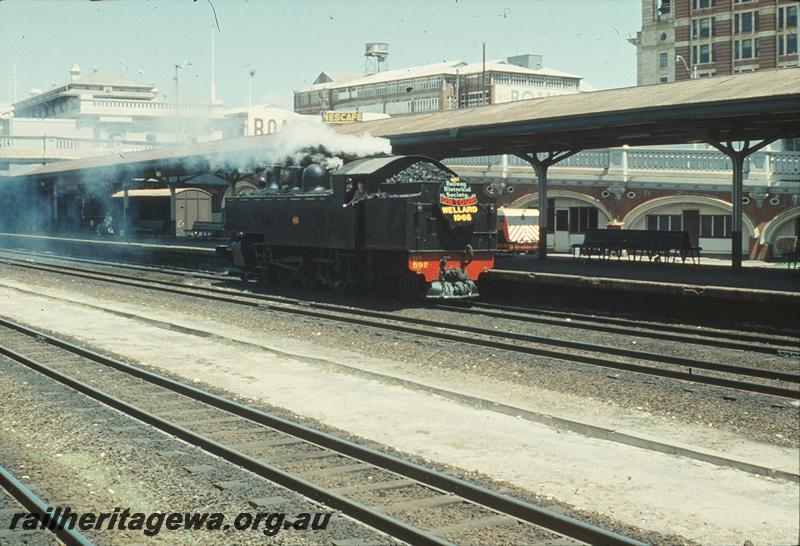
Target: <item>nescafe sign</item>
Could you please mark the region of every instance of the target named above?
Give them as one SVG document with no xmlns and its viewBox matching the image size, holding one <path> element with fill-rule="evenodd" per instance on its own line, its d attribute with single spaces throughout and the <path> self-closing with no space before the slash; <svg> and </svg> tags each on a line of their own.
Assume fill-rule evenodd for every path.
<svg viewBox="0 0 800 546">
<path fill-rule="evenodd" d="M 441 185 L 439 192 L 439 201 L 441 213 L 452 225 L 462 225 L 474 222 L 474 216 L 478 211 L 478 202 L 476 194 L 472 192 L 470 185 L 462 180 L 458 177 L 452 177 Z"/>
</svg>

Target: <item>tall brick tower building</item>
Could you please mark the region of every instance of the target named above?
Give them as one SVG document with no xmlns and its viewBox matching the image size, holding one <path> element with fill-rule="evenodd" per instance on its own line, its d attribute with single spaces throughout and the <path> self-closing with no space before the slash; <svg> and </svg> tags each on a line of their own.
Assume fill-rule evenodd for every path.
<svg viewBox="0 0 800 546">
<path fill-rule="evenodd" d="M 637 46 L 637 80 L 639 85 L 668 82 L 693 78 L 777 68 L 798 65 L 798 16 L 800 4 L 797 0 L 642 0 L 642 29 L 630 42 Z"/>
</svg>

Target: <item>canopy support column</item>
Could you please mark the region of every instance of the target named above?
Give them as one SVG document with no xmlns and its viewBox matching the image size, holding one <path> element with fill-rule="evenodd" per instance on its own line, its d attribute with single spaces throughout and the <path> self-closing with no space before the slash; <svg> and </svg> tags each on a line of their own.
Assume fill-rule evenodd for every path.
<svg viewBox="0 0 800 546">
<path fill-rule="evenodd" d="M 51 219 L 52 223 L 51 232 L 57 233 L 59 229 L 59 219 L 58 210 L 59 206 L 58 201 L 58 181 L 57 179 L 52 182 L 52 210 Z"/>
<path fill-rule="evenodd" d="M 540 159 L 538 153 L 527 153 L 523 151 L 518 151 L 514 154 L 528 162 L 534 170 L 538 182 L 539 226 L 539 241 L 538 258 L 545 259 L 547 255 L 548 213 L 547 188 L 547 174 L 549 167 L 581 151 L 576 149 L 567 151 L 549 151 L 544 159 Z"/>
<path fill-rule="evenodd" d="M 171 182 L 169 183 L 170 199 L 170 236 L 177 236 L 176 215 L 176 191 L 175 184 Z"/>
<path fill-rule="evenodd" d="M 129 230 L 128 231 L 129 208 L 129 187 L 130 185 L 128 181 L 123 181 L 123 217 L 121 234 L 127 238 Z"/>
<path fill-rule="evenodd" d="M 744 162 L 748 156 L 777 140 L 777 137 L 766 139 L 757 144 L 750 146 L 750 140 L 743 141 L 741 149 L 735 150 L 734 141 L 722 142 L 710 137 L 706 141 L 721 152 L 729 157 L 732 163 L 733 175 L 731 233 L 731 261 L 733 270 L 740 270 L 742 266 L 742 245 L 743 241 L 742 226 L 743 211 L 742 207 L 743 191 Z"/>
</svg>

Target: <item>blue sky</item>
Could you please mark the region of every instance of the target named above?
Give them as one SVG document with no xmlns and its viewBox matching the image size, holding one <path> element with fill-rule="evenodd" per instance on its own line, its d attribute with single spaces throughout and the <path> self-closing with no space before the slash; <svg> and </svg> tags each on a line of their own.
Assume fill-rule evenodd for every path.
<svg viewBox="0 0 800 546">
<path fill-rule="evenodd" d="M 211 29 L 216 32 L 217 94 L 228 108 L 247 105 L 249 70 L 255 70 L 253 90 L 255 103 L 270 102 L 291 108 L 292 90 L 310 84 L 322 69 L 363 73 L 365 42 L 389 42 L 388 69 L 451 60 L 480 61 L 482 42 L 486 42 L 487 58 L 499 58 L 522 53 L 543 54 L 546 66 L 581 75 L 591 84 L 600 89 L 636 85 L 635 47 L 625 41 L 641 27 L 641 0 L 251 0 L 175 0 L 157 1 L 109 0 L 90 2 L 83 0 L 0 0 L 0 102 L 9 102 L 12 61 L 16 62 L 18 100 L 25 97 L 33 86 L 44 90 L 69 79 L 68 68 L 76 62 L 87 75 L 95 65 L 102 71 L 153 84 L 172 98 L 174 65 L 188 59 L 193 64 L 180 72 L 181 99 L 193 102 L 209 100 Z"/>
</svg>

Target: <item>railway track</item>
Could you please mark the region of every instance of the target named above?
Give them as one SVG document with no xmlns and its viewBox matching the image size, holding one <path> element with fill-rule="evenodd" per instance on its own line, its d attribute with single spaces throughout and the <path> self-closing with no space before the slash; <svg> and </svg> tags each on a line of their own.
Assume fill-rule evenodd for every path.
<svg viewBox="0 0 800 546">
<path fill-rule="evenodd" d="M 597 344 L 468 326 L 332 304 L 295 300 L 288 298 L 213 287 L 196 287 L 173 281 L 155 280 L 108 272 L 90 272 L 80 268 L 46 265 L 4 258 L 0 262 L 19 267 L 148 289 L 254 307 L 266 307 L 274 311 L 371 327 L 521 354 L 541 356 L 558 360 L 704 384 L 743 391 L 795 399 L 800 399 L 800 374 L 763 368 L 732 365 Z M 709 371 L 723 375 L 700 375 L 697 370 Z M 751 378 L 764 379 L 773 383 L 752 382 Z M 671 367 L 660 367 L 652 364 L 665 364 Z M 609 357 L 628 359 L 623 361 Z"/>
<path fill-rule="evenodd" d="M 457 313 L 466 313 L 495 318 L 625 335 L 634 334 L 639 337 L 699 345 L 755 352 L 773 355 L 792 355 L 800 353 L 800 339 L 795 335 L 781 335 L 773 331 L 759 330 L 757 325 L 753 325 L 749 331 L 734 330 L 654 322 L 571 311 L 560 311 L 471 301 L 465 305 L 450 303 L 432 303 L 434 307 Z M 221 273 L 206 272 L 182 268 L 106 261 L 55 255 L 33 251 L 15 249 L 13 253 L 39 258 L 47 258 L 110 267 L 122 267 L 126 269 L 220 281 L 229 281 L 230 277 Z M 299 302 L 290 298 L 284 298 L 288 302 Z M 11 252 L 5 249 L 0 252 Z"/>
<path fill-rule="evenodd" d="M 758 334 L 669 324 L 645 322 L 638 320 L 538 309 L 534 310 L 521 307 L 473 302 L 469 308 L 450 304 L 437 304 L 437 307 L 455 312 L 469 313 L 499 319 L 514 320 L 593 331 L 657 339 L 676 342 L 777 355 L 795 354 L 800 352 L 800 340 L 786 336 L 762 333 Z"/>
<path fill-rule="evenodd" d="M 471 301 L 465 305 L 454 303 L 432 303 L 433 307 L 457 313 L 466 313 L 494 318 L 624 335 L 696 345 L 754 352 L 782 356 L 794 356 L 800 354 L 800 340 L 796 336 L 776 334 L 772 332 L 754 330 L 750 332 L 645 321 L 575 312 L 528 308 L 508 305 Z M 13 250 L 14 254 L 28 255 L 34 258 L 47 258 L 110 267 L 122 267 L 129 270 L 177 275 L 216 281 L 229 281 L 231 277 L 221 274 L 174 267 L 165 267 L 60 256 L 25 250 Z M 298 300 L 288 297 L 270 296 L 291 303 L 302 303 Z"/>
<path fill-rule="evenodd" d="M 48 514 L 48 505 L 9 471 L 0 465 L 0 487 L 4 490 L 5 494 L 0 493 L 0 513 L 22 512 L 33 513 L 37 514 L 42 522 Z M 0 543 L 4 543 L 7 538 L 10 544 L 53 544 L 55 537 L 67 546 L 92 546 L 92 542 L 77 531 L 66 527 L 62 529 L 53 524 L 53 529 L 39 529 L 32 531 L 0 529 Z M 35 538 L 31 536 L 34 532 L 41 536 Z"/>
<path fill-rule="evenodd" d="M 539 541 L 564 544 L 565 538 L 592 544 L 641 544 L 619 534 L 390 455 L 251 407 L 246 406 L 146 370 L 113 359 L 5 319 L 0 319 L 0 352 L 7 357 L 100 402 L 267 479 L 323 503 L 396 538 L 414 544 L 452 544 L 475 530 L 489 531 L 503 543 Z M 77 377 L 90 377 L 89 383 Z M 393 497 L 401 489 L 404 494 Z"/>
</svg>

